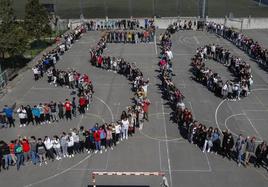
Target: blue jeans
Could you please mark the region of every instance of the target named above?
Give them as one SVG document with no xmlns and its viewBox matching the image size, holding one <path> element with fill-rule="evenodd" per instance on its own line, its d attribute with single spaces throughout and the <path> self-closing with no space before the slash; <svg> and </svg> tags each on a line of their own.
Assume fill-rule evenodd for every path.
<svg viewBox="0 0 268 187">
<path fill-rule="evenodd" d="M 97 150 L 101 151 L 99 150 L 101 150 L 100 141 L 95 141 L 96 149 Z"/>
<path fill-rule="evenodd" d="M 243 153 L 241 150 L 237 150 L 237 161 L 239 165 L 242 161 L 242 157 Z"/>
<path fill-rule="evenodd" d="M 3 155 L 3 157 L 5 161 L 5 168 L 8 168 L 11 164 L 12 159 L 10 154 L 6 154 L 8 155 Z"/>
<path fill-rule="evenodd" d="M 16 153 L 17 160 L 16 164 L 17 166 L 17 170 L 19 170 L 20 166 L 23 165 L 24 165 L 24 157 L 23 153 Z"/>
<path fill-rule="evenodd" d="M 30 157 L 33 164 L 36 165 L 37 161 L 38 161 L 37 155 L 35 151 L 30 151 Z"/>
</svg>

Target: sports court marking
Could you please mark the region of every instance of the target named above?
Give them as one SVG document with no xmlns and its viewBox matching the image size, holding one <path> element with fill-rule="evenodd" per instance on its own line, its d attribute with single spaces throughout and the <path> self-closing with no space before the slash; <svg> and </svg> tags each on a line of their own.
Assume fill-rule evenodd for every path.
<svg viewBox="0 0 268 187">
<path fill-rule="evenodd" d="M 171 166 L 170 162 L 169 151 L 168 143 L 169 142 L 165 141 L 166 145 L 167 157 L 168 163 L 169 173 L 170 183 L 171 187 L 173 186 L 172 177 Z M 163 119 L 164 125 L 165 139 L 167 139 L 167 131 L 166 126 L 167 126 L 165 117 L 164 106 L 164 102 L 162 98 L 161 99 L 162 109 L 162 113 L 164 117 Z"/>
<path fill-rule="evenodd" d="M 105 168 L 74 168 L 70 170 L 72 171 L 107 171 L 108 169 L 110 157 L 110 152 L 113 150 L 109 149 L 107 152 L 107 156 L 106 161 Z"/>
<path fill-rule="evenodd" d="M 164 138 L 154 137 L 147 134 L 142 131 L 144 130 L 139 130 L 140 134 L 149 139 L 161 142 L 171 142 L 183 140 L 183 138 L 181 137 L 177 138 L 169 139 L 165 136 Z M 149 114 L 149 116 L 156 116 L 161 115 L 163 116 L 171 114 L 169 113 L 151 113 L 153 114 Z M 159 102 L 155 103 L 158 105 Z M 165 120 L 164 116 L 163 119 L 164 120 Z M 149 122 L 148 124 L 150 124 Z"/>
<path fill-rule="evenodd" d="M 83 159 L 77 163 L 70 167 L 60 172 L 50 176 L 37 181 L 26 185 L 24 185 L 24 187 L 28 187 L 35 186 L 44 182 L 48 181 L 61 175 L 66 173 L 76 167 L 81 164 L 88 159 L 92 157 L 92 155 L 89 155 L 87 156 Z"/>
<path fill-rule="evenodd" d="M 236 116 L 243 115 L 244 115 L 249 122 L 253 129 L 257 134 L 262 141 L 262 138 L 259 132 L 253 124 L 251 120 L 248 117 L 245 112 L 239 114 L 235 114 L 228 116 L 225 120 L 225 127 L 227 127 L 227 125 L 226 124 L 229 119 Z M 215 116 L 214 114 L 215 120 L 215 124 L 216 122 L 217 127 L 220 131 L 221 134 L 223 134 L 218 121 L 218 111 L 224 102 L 227 101 L 226 99 L 224 100 L 222 100 L 217 107 L 215 111 Z M 252 89 L 251 92 L 260 91 L 268 91 L 268 88 L 259 88 L 255 89 Z M 238 135 L 236 133 L 232 132 L 237 138 Z M 253 110 L 244 110 L 247 111 L 255 111 Z M 255 142 L 259 142 L 261 141 L 257 141 Z M 258 109 L 257 111 L 259 111 Z M 228 127 L 227 129 L 229 129 Z"/>
<path fill-rule="evenodd" d="M 211 164 L 207 155 L 207 153 L 203 153 L 205 156 L 208 168 L 209 169 L 180 169 L 182 170 L 178 169 L 171 169 L 170 171 L 173 172 L 212 172 L 212 169 Z M 161 143 L 159 140 L 159 155 L 160 167 L 160 171 L 166 172 L 170 172 L 168 171 L 170 170 L 163 169 L 162 166 L 161 148 Z M 175 141 L 174 143 L 176 143 Z"/>
</svg>

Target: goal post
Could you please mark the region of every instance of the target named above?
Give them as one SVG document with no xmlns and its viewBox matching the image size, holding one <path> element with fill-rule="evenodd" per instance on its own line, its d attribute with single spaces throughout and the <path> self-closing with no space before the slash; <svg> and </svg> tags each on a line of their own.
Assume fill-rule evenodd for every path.
<svg viewBox="0 0 268 187">
<path fill-rule="evenodd" d="M 96 181 L 96 177 L 99 176 L 158 176 L 162 177 L 162 183 L 159 185 L 162 187 L 169 187 L 167 180 L 167 179 L 164 172 L 92 172 L 91 176 L 92 180 L 92 185 L 93 187 L 97 187 Z"/>
</svg>

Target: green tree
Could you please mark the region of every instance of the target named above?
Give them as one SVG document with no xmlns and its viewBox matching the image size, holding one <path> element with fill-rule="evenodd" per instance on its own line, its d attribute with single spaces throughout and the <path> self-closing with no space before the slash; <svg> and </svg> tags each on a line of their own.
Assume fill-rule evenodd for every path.
<svg viewBox="0 0 268 187">
<path fill-rule="evenodd" d="M 5 57 L 5 55 L 8 55 L 8 57 L 12 57 L 16 55 L 22 55 L 25 51 L 27 49 L 28 41 L 26 31 L 25 31 L 21 22 L 16 22 L 13 9 L 12 8 L 12 1 L 10 0 L 0 0 L 0 21 L 1 19 L 0 26 L 0 54 L 3 61 Z"/>
<path fill-rule="evenodd" d="M 28 33 L 29 36 L 35 39 L 40 40 L 41 37 L 48 36 L 51 34 L 52 30 L 51 31 L 49 16 L 46 10 L 39 2 L 39 0 L 28 0 L 25 9 L 25 15 L 24 22 L 25 28 Z"/>
<path fill-rule="evenodd" d="M 10 0 L 0 0 L 0 21 L 1 19 L 0 30 L 1 34 L 6 33 L 10 31 L 10 29 L 14 23 L 15 22 L 15 18 L 14 13 L 12 6 L 12 1 Z"/>
<path fill-rule="evenodd" d="M 14 13 L 12 8 L 12 4 L 11 0 L 0 0 L 0 21 L 1 19 L 0 26 L 0 58 L 4 59 L 7 52 L 8 48 L 10 48 L 9 44 L 7 43 L 9 36 L 8 36 L 10 31 L 13 26 L 15 20 L 14 17 Z"/>
</svg>

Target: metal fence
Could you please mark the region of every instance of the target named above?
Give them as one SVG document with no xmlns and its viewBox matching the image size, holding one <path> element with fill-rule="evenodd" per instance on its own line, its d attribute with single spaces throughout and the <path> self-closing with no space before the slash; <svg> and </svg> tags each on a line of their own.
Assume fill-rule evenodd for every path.
<svg viewBox="0 0 268 187">
<path fill-rule="evenodd" d="M 259 6 L 259 0 L 75 0 L 40 0 L 41 3 L 46 4 L 53 4 L 56 14 L 60 16 L 61 19 L 79 19 L 82 14 L 86 18 L 104 18 L 107 16 L 110 18 L 127 18 L 132 16 L 135 17 L 150 17 L 154 16 L 165 17 L 172 17 L 181 16 L 186 17 L 188 16 L 193 17 L 202 15 L 202 10 L 201 12 L 203 2 L 205 2 L 206 11 L 206 15 L 210 17 L 223 17 L 228 16 L 231 12 L 236 17 L 246 17 L 250 16 L 255 17 L 268 17 L 268 6 Z M 25 4 L 27 0 L 13 0 L 15 12 L 19 17 L 23 18 Z M 261 0 L 262 2 L 266 2 L 268 0 Z"/>
<path fill-rule="evenodd" d="M 4 71 L 0 73 L 0 94 L 6 86 L 8 81 L 7 71 Z"/>
</svg>

